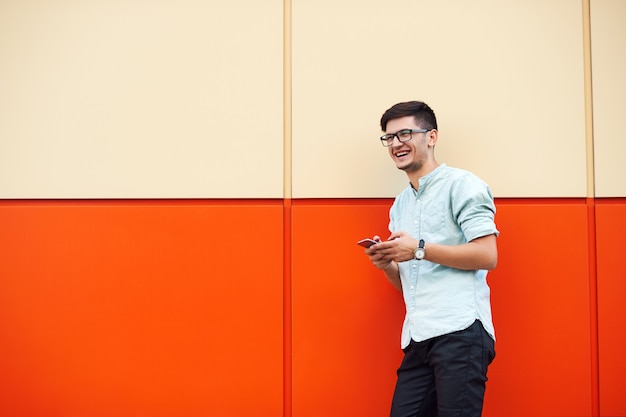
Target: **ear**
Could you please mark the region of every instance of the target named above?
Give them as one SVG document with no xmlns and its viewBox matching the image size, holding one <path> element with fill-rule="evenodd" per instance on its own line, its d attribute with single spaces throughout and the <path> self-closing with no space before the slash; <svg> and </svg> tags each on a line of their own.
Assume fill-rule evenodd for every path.
<svg viewBox="0 0 626 417">
<path fill-rule="evenodd" d="M 428 146 L 433 147 L 434 147 L 438 139 L 438 131 L 435 129 L 433 129 L 428 132 Z"/>
</svg>

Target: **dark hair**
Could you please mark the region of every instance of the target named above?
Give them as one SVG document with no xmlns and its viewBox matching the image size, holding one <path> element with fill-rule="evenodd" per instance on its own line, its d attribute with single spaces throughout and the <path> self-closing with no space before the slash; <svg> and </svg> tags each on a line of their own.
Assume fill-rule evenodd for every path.
<svg viewBox="0 0 626 417">
<path fill-rule="evenodd" d="M 413 116 L 418 126 L 423 129 L 437 129 L 437 122 L 434 112 L 426 103 L 418 101 L 411 101 L 409 102 L 405 102 L 397 103 L 386 111 L 385 112 L 382 117 L 380 123 L 382 131 L 386 131 L 386 127 L 388 122 L 393 119 L 409 116 Z"/>
</svg>

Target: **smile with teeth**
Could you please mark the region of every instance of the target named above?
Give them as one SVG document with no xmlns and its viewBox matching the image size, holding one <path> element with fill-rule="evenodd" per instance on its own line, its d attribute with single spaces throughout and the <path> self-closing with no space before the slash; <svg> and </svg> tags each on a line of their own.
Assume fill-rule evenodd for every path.
<svg viewBox="0 0 626 417">
<path fill-rule="evenodd" d="M 394 154 L 396 158 L 401 158 L 409 154 L 409 151 L 407 150 L 402 150 L 404 151 L 399 151 Z"/>
</svg>

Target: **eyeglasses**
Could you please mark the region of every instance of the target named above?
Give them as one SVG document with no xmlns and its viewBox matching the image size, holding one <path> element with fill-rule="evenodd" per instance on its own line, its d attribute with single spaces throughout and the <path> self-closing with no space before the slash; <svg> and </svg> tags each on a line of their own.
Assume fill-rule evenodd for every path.
<svg viewBox="0 0 626 417">
<path fill-rule="evenodd" d="M 395 137 L 399 142 L 403 143 L 408 141 L 412 139 L 412 133 L 424 133 L 428 132 L 433 129 L 404 129 L 394 133 L 386 134 L 380 137 L 383 146 L 388 147 L 392 145 Z"/>
</svg>

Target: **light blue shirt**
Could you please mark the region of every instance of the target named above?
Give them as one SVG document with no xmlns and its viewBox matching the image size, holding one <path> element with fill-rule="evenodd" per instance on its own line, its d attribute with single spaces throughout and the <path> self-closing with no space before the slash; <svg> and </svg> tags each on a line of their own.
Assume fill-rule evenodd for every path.
<svg viewBox="0 0 626 417">
<path fill-rule="evenodd" d="M 486 183 L 470 172 L 442 164 L 419 180 L 419 187 L 417 191 L 410 185 L 397 196 L 390 210 L 390 232 L 405 231 L 417 239 L 424 239 L 428 248 L 428 242 L 449 245 L 459 245 L 490 234 L 498 235 L 494 220 L 496 210 L 491 191 Z M 489 287 L 486 280 L 487 270 L 467 271 L 444 266 L 424 260 L 412 260 L 399 263 L 399 267 L 406 310 L 400 345 L 405 348 L 413 338 L 417 342 L 468 328 L 476 319 L 480 320 L 486 331 L 495 339 L 495 333 L 492 321 Z"/>
</svg>

